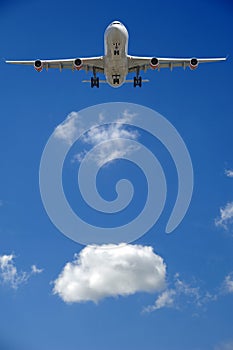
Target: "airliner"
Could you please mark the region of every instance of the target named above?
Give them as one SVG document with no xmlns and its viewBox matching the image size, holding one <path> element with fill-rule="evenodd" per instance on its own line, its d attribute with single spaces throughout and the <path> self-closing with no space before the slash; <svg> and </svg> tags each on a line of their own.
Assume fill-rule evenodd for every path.
<svg viewBox="0 0 233 350">
<path fill-rule="evenodd" d="M 119 87 L 126 83 L 132 82 L 134 87 L 138 86 L 141 87 L 143 82 L 147 82 L 149 80 L 143 80 L 139 73 L 142 71 L 146 72 L 147 69 L 158 70 L 158 71 L 162 68 L 170 68 L 170 70 L 177 67 L 190 67 L 191 70 L 194 70 L 202 63 L 224 61 L 227 57 L 219 58 L 198 58 L 194 57 L 188 58 L 171 58 L 149 57 L 132 56 L 128 54 L 128 40 L 129 36 L 126 28 L 120 21 L 114 21 L 105 29 L 104 40 L 104 56 L 93 57 L 49 60 L 43 60 L 39 59 L 26 61 L 6 61 L 6 63 L 15 64 L 29 65 L 33 66 L 37 72 L 41 72 L 44 67 L 47 71 L 50 68 L 66 69 L 70 69 L 74 71 L 84 70 L 87 72 L 91 71 L 93 75 L 90 80 L 85 80 L 82 82 L 90 82 L 92 88 L 95 87 L 99 88 L 100 83 L 106 83 L 115 88 Z M 134 79 L 130 80 L 126 80 L 128 73 L 135 73 Z M 99 73 L 104 74 L 106 79 L 101 81 L 97 75 Z"/>
</svg>

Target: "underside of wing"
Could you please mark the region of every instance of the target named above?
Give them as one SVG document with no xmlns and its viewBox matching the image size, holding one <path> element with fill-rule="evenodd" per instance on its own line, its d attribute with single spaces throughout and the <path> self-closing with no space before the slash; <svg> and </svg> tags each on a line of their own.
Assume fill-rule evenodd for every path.
<svg viewBox="0 0 233 350">
<path fill-rule="evenodd" d="M 43 68 L 47 69 L 47 70 L 51 68 L 57 68 L 61 70 L 63 69 L 80 70 L 90 71 L 91 70 L 97 72 L 103 73 L 104 71 L 104 60 L 103 56 L 98 56 L 100 57 L 79 58 L 67 59 L 47 60 L 43 60 L 37 59 L 38 60 L 20 61 L 6 61 L 6 63 L 15 64 L 27 65 L 34 66 L 35 69 L 40 72 Z"/>
<path fill-rule="evenodd" d="M 198 64 L 203 63 L 213 62 L 217 62 L 226 60 L 226 57 L 222 58 L 164 58 L 148 57 L 128 56 L 128 71 L 131 72 L 136 72 L 139 70 L 143 70 L 145 71 L 150 68 L 151 69 L 170 68 L 171 70 L 174 68 L 179 67 L 183 67 L 184 69 L 189 66 L 191 70 L 197 68 Z"/>
</svg>

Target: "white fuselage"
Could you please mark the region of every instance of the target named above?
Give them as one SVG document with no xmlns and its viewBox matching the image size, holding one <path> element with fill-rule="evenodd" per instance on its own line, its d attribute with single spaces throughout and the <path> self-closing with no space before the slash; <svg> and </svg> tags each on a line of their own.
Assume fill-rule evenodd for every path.
<svg viewBox="0 0 233 350">
<path fill-rule="evenodd" d="M 128 73 L 128 61 L 127 57 L 128 51 L 128 32 L 124 25 L 119 22 L 115 21 L 108 26 L 105 32 L 104 39 L 105 52 L 104 61 L 104 73 L 107 81 L 110 85 L 114 87 L 118 87 L 122 85 L 125 81 L 126 77 Z"/>
</svg>

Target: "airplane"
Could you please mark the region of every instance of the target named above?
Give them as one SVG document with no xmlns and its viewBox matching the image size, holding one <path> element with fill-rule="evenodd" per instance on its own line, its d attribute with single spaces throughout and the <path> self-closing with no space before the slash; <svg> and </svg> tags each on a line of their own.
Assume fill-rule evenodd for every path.
<svg viewBox="0 0 233 350">
<path fill-rule="evenodd" d="M 47 71 L 50 68 L 59 68 L 61 72 L 62 69 L 81 70 L 92 71 L 93 75 L 90 80 L 85 80 L 82 82 L 90 82 L 92 88 L 95 87 L 99 88 L 99 83 L 106 83 L 115 88 L 119 87 L 126 83 L 132 82 L 134 87 L 138 86 L 141 87 L 143 82 L 148 82 L 148 80 L 141 80 L 140 71 L 146 72 L 147 69 L 158 70 L 162 68 L 170 68 L 170 70 L 176 67 L 183 67 L 184 69 L 189 66 L 191 70 L 194 70 L 202 63 L 224 61 L 227 57 L 219 58 L 198 58 L 194 57 L 190 58 L 171 58 L 149 57 L 132 56 L 128 54 L 128 32 L 125 26 L 119 21 L 114 21 L 105 29 L 104 40 L 104 45 L 105 49 L 104 56 L 93 57 L 49 60 L 41 60 L 39 59 L 27 61 L 6 61 L 6 63 L 15 64 L 29 65 L 33 66 L 37 72 L 41 72 L 44 67 Z M 135 73 L 135 76 L 133 80 L 126 80 L 128 73 Z M 105 75 L 106 80 L 100 80 L 96 73 L 101 73 Z"/>
</svg>

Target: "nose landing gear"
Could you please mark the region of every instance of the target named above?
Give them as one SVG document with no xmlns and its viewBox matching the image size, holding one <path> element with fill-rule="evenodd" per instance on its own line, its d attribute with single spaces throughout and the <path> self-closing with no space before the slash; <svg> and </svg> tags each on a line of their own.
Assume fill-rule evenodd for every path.
<svg viewBox="0 0 233 350">
<path fill-rule="evenodd" d="M 120 79 L 119 81 L 120 75 L 114 75 L 112 76 L 113 80 L 113 84 L 115 85 L 116 83 L 118 85 L 120 81 Z"/>
<path fill-rule="evenodd" d="M 119 55 L 120 53 L 119 49 L 120 43 L 118 42 L 114 43 L 113 42 L 114 50 L 114 55 Z"/>
</svg>

